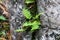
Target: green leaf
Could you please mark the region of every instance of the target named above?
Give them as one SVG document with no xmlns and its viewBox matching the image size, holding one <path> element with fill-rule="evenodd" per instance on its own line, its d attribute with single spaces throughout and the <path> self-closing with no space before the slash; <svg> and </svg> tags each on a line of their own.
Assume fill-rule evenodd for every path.
<svg viewBox="0 0 60 40">
<path fill-rule="evenodd" d="M 0 20 L 5 20 L 7 19 L 3 16 L 0 16 Z"/>
<path fill-rule="evenodd" d="M 14 31 L 18 32 L 22 32 L 26 30 L 23 29 L 18 29 Z"/>
<path fill-rule="evenodd" d="M 39 25 L 33 25 L 31 31 L 33 31 L 37 29 L 39 29 Z"/>
<path fill-rule="evenodd" d="M 34 17 L 33 18 L 33 19 L 37 19 L 39 16 L 43 14 L 43 12 L 42 12 L 38 14 Z"/>
<path fill-rule="evenodd" d="M 3 31 L 2 34 L 5 35 L 6 35 L 5 31 Z"/>
<path fill-rule="evenodd" d="M 5 31 L 1 31 L 0 34 L 1 35 L 5 35 Z"/>
<path fill-rule="evenodd" d="M 42 24 L 38 21 L 35 21 L 31 24 L 35 25 L 39 25 Z"/>
<path fill-rule="evenodd" d="M 37 21 L 34 21 L 31 27 L 32 28 L 31 31 L 32 32 L 37 29 L 39 29 L 39 25 L 41 25 L 41 23 Z"/>
<path fill-rule="evenodd" d="M 26 22 L 22 25 L 25 26 L 31 26 L 33 24 L 30 22 Z"/>
<path fill-rule="evenodd" d="M 25 0 L 25 3 L 29 4 L 30 3 L 34 3 L 36 1 L 34 0 Z"/>
<path fill-rule="evenodd" d="M 23 14 L 27 19 L 31 19 L 32 15 L 31 15 L 29 10 L 25 8 L 23 8 Z"/>
</svg>

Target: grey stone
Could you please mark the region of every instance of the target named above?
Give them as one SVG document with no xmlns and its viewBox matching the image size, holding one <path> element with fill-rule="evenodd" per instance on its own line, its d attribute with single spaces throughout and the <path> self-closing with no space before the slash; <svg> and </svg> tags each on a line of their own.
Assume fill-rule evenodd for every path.
<svg viewBox="0 0 60 40">
<path fill-rule="evenodd" d="M 38 9 L 39 12 L 45 12 L 41 15 L 40 20 L 41 20 L 42 24 L 41 24 L 43 27 L 42 30 L 38 31 L 41 32 L 41 33 L 38 34 L 42 37 L 39 37 L 39 40 L 59 40 L 60 37 L 55 35 L 60 35 L 60 0 L 39 0 L 37 1 Z M 48 28 L 44 30 L 43 28 Z M 40 35 L 42 33 L 42 35 Z M 58 37 L 58 38 L 55 38 Z M 44 31 L 45 31 L 45 32 Z M 43 33 L 44 32 L 44 33 Z"/>
</svg>

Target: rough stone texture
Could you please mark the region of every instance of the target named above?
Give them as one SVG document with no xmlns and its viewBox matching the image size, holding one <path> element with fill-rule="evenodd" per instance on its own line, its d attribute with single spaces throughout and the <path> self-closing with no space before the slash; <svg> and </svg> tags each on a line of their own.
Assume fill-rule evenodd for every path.
<svg viewBox="0 0 60 40">
<path fill-rule="evenodd" d="M 13 33 L 12 37 L 13 39 L 11 40 L 22 40 L 22 36 L 21 33 L 16 33 L 14 30 L 21 28 L 21 26 L 24 20 L 24 18 L 22 14 L 22 12 L 23 0 L 19 0 L 15 2 L 12 0 L 10 0 L 12 5 L 9 10 L 10 12 L 11 10 L 11 22 L 10 20 L 11 24 L 11 30 L 13 31 L 12 35 Z"/>
<path fill-rule="evenodd" d="M 42 23 L 43 28 L 39 31 L 39 35 L 37 39 L 40 40 L 60 40 L 60 0 L 38 0 L 37 2 L 38 8 L 38 12 L 44 11 L 42 12 L 44 12 L 41 16 L 40 18 Z M 41 34 L 43 35 L 40 35 Z"/>
<path fill-rule="evenodd" d="M 10 14 L 10 27 L 12 36 L 12 40 L 22 40 L 22 34 L 20 33 L 16 33 L 15 30 L 21 28 L 21 26 L 25 19 L 22 13 L 23 3 L 24 3 L 23 0 L 3 0 L 3 5 L 4 3 L 6 7 L 7 7 Z"/>
</svg>

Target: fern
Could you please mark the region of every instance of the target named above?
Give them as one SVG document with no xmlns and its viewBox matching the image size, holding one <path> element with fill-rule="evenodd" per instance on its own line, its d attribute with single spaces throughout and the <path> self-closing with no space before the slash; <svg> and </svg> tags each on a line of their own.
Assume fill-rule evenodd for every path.
<svg viewBox="0 0 60 40">
<path fill-rule="evenodd" d="M 22 32 L 26 30 L 23 29 L 19 29 L 14 31 L 18 32 Z"/>
<path fill-rule="evenodd" d="M 25 8 L 23 8 L 23 12 L 22 10 L 24 17 L 25 15 L 26 19 L 31 19 L 32 15 L 31 15 L 29 10 Z"/>
<path fill-rule="evenodd" d="M 35 19 L 39 19 L 37 18 L 45 12 L 42 12 L 38 14 L 34 17 L 32 18 Z"/>
<path fill-rule="evenodd" d="M 35 15 L 35 17 L 32 16 L 31 14 L 32 14 L 28 9 L 24 8 L 23 7 L 23 12 L 22 10 L 24 17 L 25 15 L 26 20 L 27 21 L 23 23 L 23 27 L 20 29 L 14 30 L 17 32 L 23 32 L 27 30 L 27 28 L 32 28 L 28 31 L 30 32 L 33 32 L 38 29 L 40 28 L 41 23 L 39 19 L 38 20 L 39 16 L 44 12 L 38 13 L 40 14 Z M 35 0 L 25 0 L 25 3 L 29 4 L 35 2 Z M 28 18 L 28 22 L 27 20 Z"/>
<path fill-rule="evenodd" d="M 5 20 L 7 19 L 3 16 L 0 16 L 0 20 Z"/>
<path fill-rule="evenodd" d="M 26 18 L 26 19 L 30 20 L 25 22 L 24 21 L 22 29 L 17 29 L 16 32 L 21 32 L 25 31 L 28 27 L 31 27 L 30 32 L 32 32 L 38 29 L 39 29 L 40 26 L 38 25 L 42 25 L 41 24 L 40 20 L 36 20 L 40 17 L 39 16 L 44 12 L 40 13 L 34 17 L 33 18 L 29 10 L 24 8 L 23 10 L 23 14 Z M 33 21 L 30 21 L 31 17 Z"/>
</svg>

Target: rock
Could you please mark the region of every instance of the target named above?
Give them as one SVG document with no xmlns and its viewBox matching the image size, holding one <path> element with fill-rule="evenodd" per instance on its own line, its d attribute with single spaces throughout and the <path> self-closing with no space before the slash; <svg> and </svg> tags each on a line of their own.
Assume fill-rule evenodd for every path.
<svg viewBox="0 0 60 40">
<path fill-rule="evenodd" d="M 60 4 L 59 4 L 60 2 L 59 2 L 60 0 L 39 0 L 37 1 L 37 5 L 38 5 L 38 12 L 45 12 L 41 15 L 40 19 L 42 23 L 42 26 L 43 26 L 42 30 L 38 31 L 41 32 L 42 35 L 40 35 L 40 33 L 39 34 L 41 37 L 38 36 L 39 37 L 39 40 L 59 40 L 60 37 L 55 35 L 60 35 Z M 48 28 L 44 30 L 44 28 Z M 58 37 L 57 39 L 56 37 Z M 46 31 L 44 32 L 44 31 Z M 46 37 L 46 36 L 48 36 Z M 51 36 L 52 35 L 52 36 Z"/>
<path fill-rule="evenodd" d="M 22 23 L 23 23 L 25 19 L 22 13 L 23 4 L 23 0 L 17 0 L 19 1 L 13 0 L 7 0 L 9 1 L 5 0 L 3 3 L 5 4 L 8 9 L 8 10 L 10 14 L 10 28 L 12 36 L 12 40 L 22 40 L 22 34 L 20 33 L 15 32 L 15 30 L 21 28 L 22 27 Z"/>
</svg>

